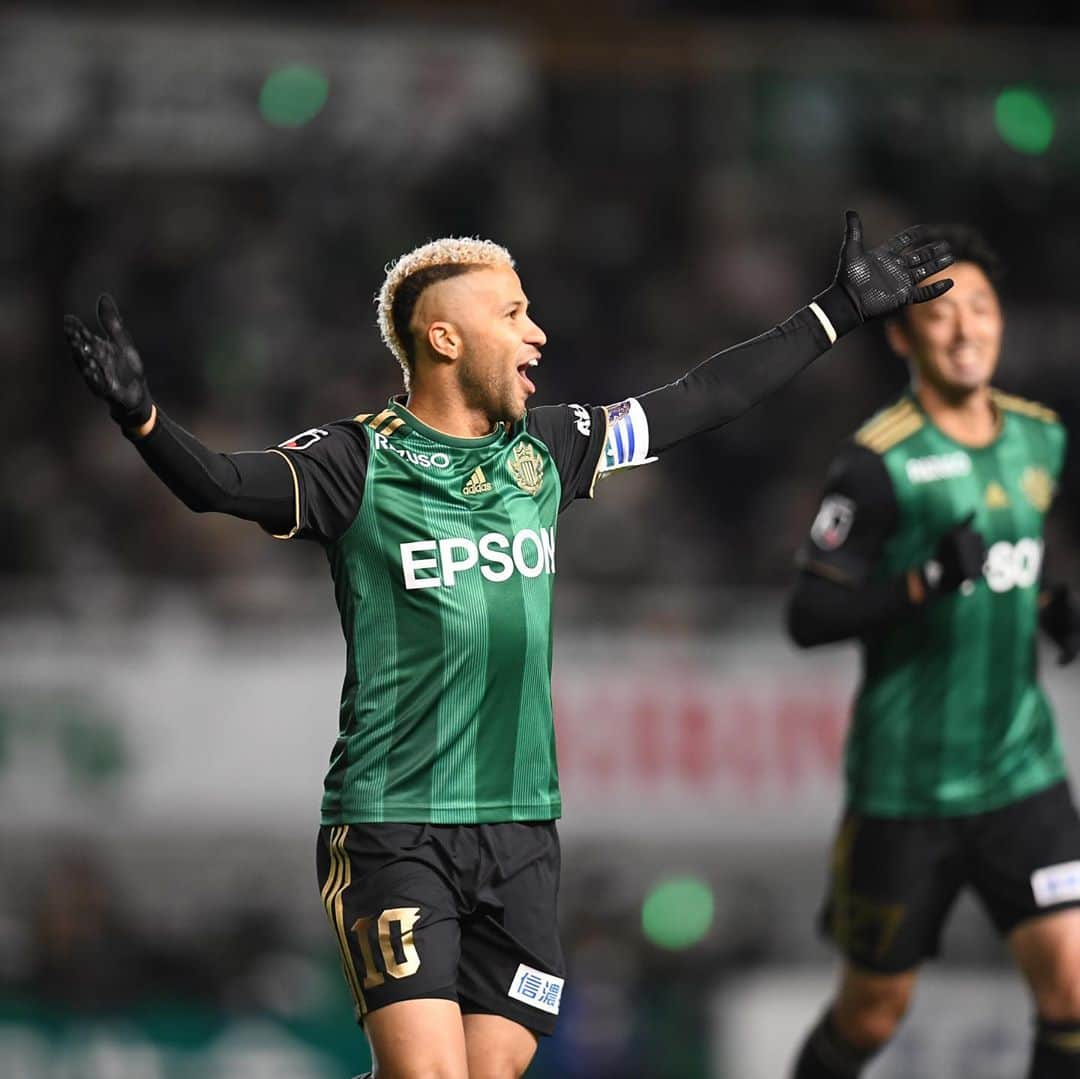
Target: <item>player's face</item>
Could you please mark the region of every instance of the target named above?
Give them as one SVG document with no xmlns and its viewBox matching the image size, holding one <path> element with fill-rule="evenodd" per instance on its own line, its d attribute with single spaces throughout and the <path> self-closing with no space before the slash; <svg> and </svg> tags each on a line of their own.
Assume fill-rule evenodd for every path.
<svg viewBox="0 0 1080 1079">
<path fill-rule="evenodd" d="M 492 421 L 514 422 L 524 415 L 528 397 L 537 390 L 529 375 L 540 359 L 540 349 L 546 342 L 546 335 L 528 315 L 528 302 L 517 274 L 509 267 L 492 267 L 473 271 L 445 282 L 453 307 L 450 317 L 460 335 L 461 347 L 455 370 L 462 393 L 470 407 L 482 412 Z"/>
<path fill-rule="evenodd" d="M 982 269 L 974 263 L 960 261 L 926 281 L 930 282 L 947 277 L 953 280 L 954 286 L 938 299 L 908 307 L 900 318 L 889 326 L 889 339 L 894 349 L 911 363 L 916 377 L 930 384 L 948 399 L 959 400 L 987 385 L 997 367 L 1003 332 L 1003 318 L 996 291 Z"/>
</svg>

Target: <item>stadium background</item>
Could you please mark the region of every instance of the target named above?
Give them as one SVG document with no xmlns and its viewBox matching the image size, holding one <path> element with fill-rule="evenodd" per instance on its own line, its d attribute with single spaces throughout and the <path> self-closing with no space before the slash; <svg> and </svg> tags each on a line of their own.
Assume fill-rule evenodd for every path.
<svg viewBox="0 0 1080 1079">
<path fill-rule="evenodd" d="M 324 560 L 317 548 L 273 543 L 248 524 L 188 514 L 150 475 L 73 373 L 59 329 L 64 310 L 89 315 L 99 289 L 115 294 L 145 357 L 155 394 L 180 421 L 219 449 L 258 448 L 330 419 L 379 406 L 400 380 L 374 329 L 372 299 L 387 259 L 437 234 L 484 234 L 510 246 L 548 340 L 536 401 L 606 402 L 667 381 L 715 351 L 773 325 L 829 282 L 847 205 L 859 208 L 871 239 L 917 220 L 963 219 L 980 225 L 1009 261 L 1003 387 L 1051 403 L 1074 431 L 1080 410 L 1074 284 L 1080 187 L 1080 37 L 1036 5 L 894 2 L 809 7 L 675 3 L 549 3 L 398 4 L 253 4 L 10 4 L 0 18 L 0 346 L 5 538 L 0 557 L 0 1074 L 15 1078 L 346 1077 L 365 1063 L 314 886 L 312 839 L 321 774 L 334 729 L 342 652 Z M 873 329 L 847 340 L 755 413 L 601 489 L 596 503 L 572 508 L 560 526 L 555 679 L 565 793 L 563 923 L 571 973 L 563 1023 L 529 1076 L 772 1077 L 825 996 L 832 960 L 811 929 L 839 795 L 838 762 L 855 662 L 848 646 L 800 655 L 782 638 L 780 608 L 794 550 L 813 516 L 825 467 L 841 439 L 904 384 L 903 371 Z M 1019 1075 L 1027 1041 L 1027 1004 L 980 912 L 965 904 L 902 1040 L 872 1076 Z M 1049 538 L 1055 572 L 1077 584 L 1080 469 L 1070 469 Z M 1080 674 L 1046 668 L 1073 764 L 1080 765 Z"/>
</svg>

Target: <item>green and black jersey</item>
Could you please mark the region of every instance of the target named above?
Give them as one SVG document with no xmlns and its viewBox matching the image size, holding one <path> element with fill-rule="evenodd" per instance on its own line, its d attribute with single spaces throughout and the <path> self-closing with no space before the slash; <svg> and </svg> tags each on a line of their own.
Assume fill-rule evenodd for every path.
<svg viewBox="0 0 1080 1079">
<path fill-rule="evenodd" d="M 519 423 L 481 438 L 464 439 L 438 433 L 393 400 L 385 410 L 310 430 L 280 447 L 295 472 L 298 503 L 295 534 L 321 541 L 328 554 L 346 645 L 346 670 L 341 700 L 339 734 L 333 749 L 322 804 L 322 823 L 397 821 L 472 823 L 557 818 L 561 810 L 550 690 L 552 589 L 556 567 L 556 519 L 562 507 L 590 493 L 603 457 L 607 420 L 604 408 L 553 406 L 534 409 Z"/>
<path fill-rule="evenodd" d="M 324 787 L 323 824 L 388 821 L 467 824 L 556 818 L 560 812 L 550 693 L 551 613 L 558 511 L 590 493 L 597 475 L 646 463 L 684 439 L 735 419 L 829 348 L 838 330 L 856 325 L 854 310 L 825 312 L 815 302 L 758 337 L 716 354 L 667 385 L 605 407 L 565 405 L 532 408 L 521 422 L 476 439 L 456 439 L 425 426 L 396 399 L 381 411 L 311 429 L 266 452 L 215 453 L 159 409 L 151 433 L 133 440 L 142 458 L 188 507 L 252 520 L 271 533 L 303 536 L 323 544 L 329 558 L 347 646 L 338 736 Z"/>
<path fill-rule="evenodd" d="M 989 549 L 983 577 L 970 589 L 931 601 L 918 615 L 864 638 L 864 667 L 845 755 L 849 806 L 866 814 L 897 817 L 962 815 L 986 811 L 1036 793 L 1064 777 L 1064 763 L 1050 707 L 1036 679 L 1036 639 L 1045 514 L 1050 506 L 1063 462 L 1066 435 L 1054 413 L 1040 405 L 994 391 L 1000 429 L 991 444 L 976 449 L 951 440 L 932 423 L 911 394 L 866 423 L 832 465 L 822 506 L 800 558 L 804 568 L 856 587 L 873 579 L 894 578 L 932 558 L 940 535 L 971 514 Z"/>
</svg>

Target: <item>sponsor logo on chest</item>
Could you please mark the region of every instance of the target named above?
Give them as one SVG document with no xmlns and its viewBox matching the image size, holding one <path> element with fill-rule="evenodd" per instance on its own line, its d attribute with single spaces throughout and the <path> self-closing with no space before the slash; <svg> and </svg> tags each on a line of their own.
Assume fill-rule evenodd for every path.
<svg viewBox="0 0 1080 1079">
<path fill-rule="evenodd" d="M 950 453 L 909 459 L 905 465 L 907 477 L 912 484 L 921 484 L 965 476 L 972 472 L 972 464 L 969 455 L 961 450 Z"/>
<path fill-rule="evenodd" d="M 542 526 L 538 530 L 524 529 L 511 536 L 493 532 L 485 534 L 476 540 L 470 537 L 452 537 L 414 541 L 399 545 L 404 587 L 408 590 L 455 586 L 459 574 L 477 570 L 486 580 L 497 583 L 506 581 L 516 574 L 529 578 L 555 574 L 555 534 L 553 528 Z"/>
<path fill-rule="evenodd" d="M 421 468 L 442 470 L 450 468 L 451 460 L 448 454 L 442 451 L 431 453 L 413 451 L 396 444 L 383 435 L 375 433 L 372 438 L 372 448 L 376 451 L 390 451 L 406 462 Z"/>
</svg>

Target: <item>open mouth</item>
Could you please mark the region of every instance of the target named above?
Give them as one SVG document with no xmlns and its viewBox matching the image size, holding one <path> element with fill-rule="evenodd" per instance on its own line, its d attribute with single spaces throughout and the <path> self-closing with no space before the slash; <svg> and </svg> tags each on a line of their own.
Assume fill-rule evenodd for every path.
<svg viewBox="0 0 1080 1079">
<path fill-rule="evenodd" d="M 530 369 L 538 366 L 539 360 L 534 358 L 519 365 L 517 369 L 520 380 L 521 379 L 529 394 L 535 393 L 536 389 L 535 385 L 529 376 Z"/>
</svg>

